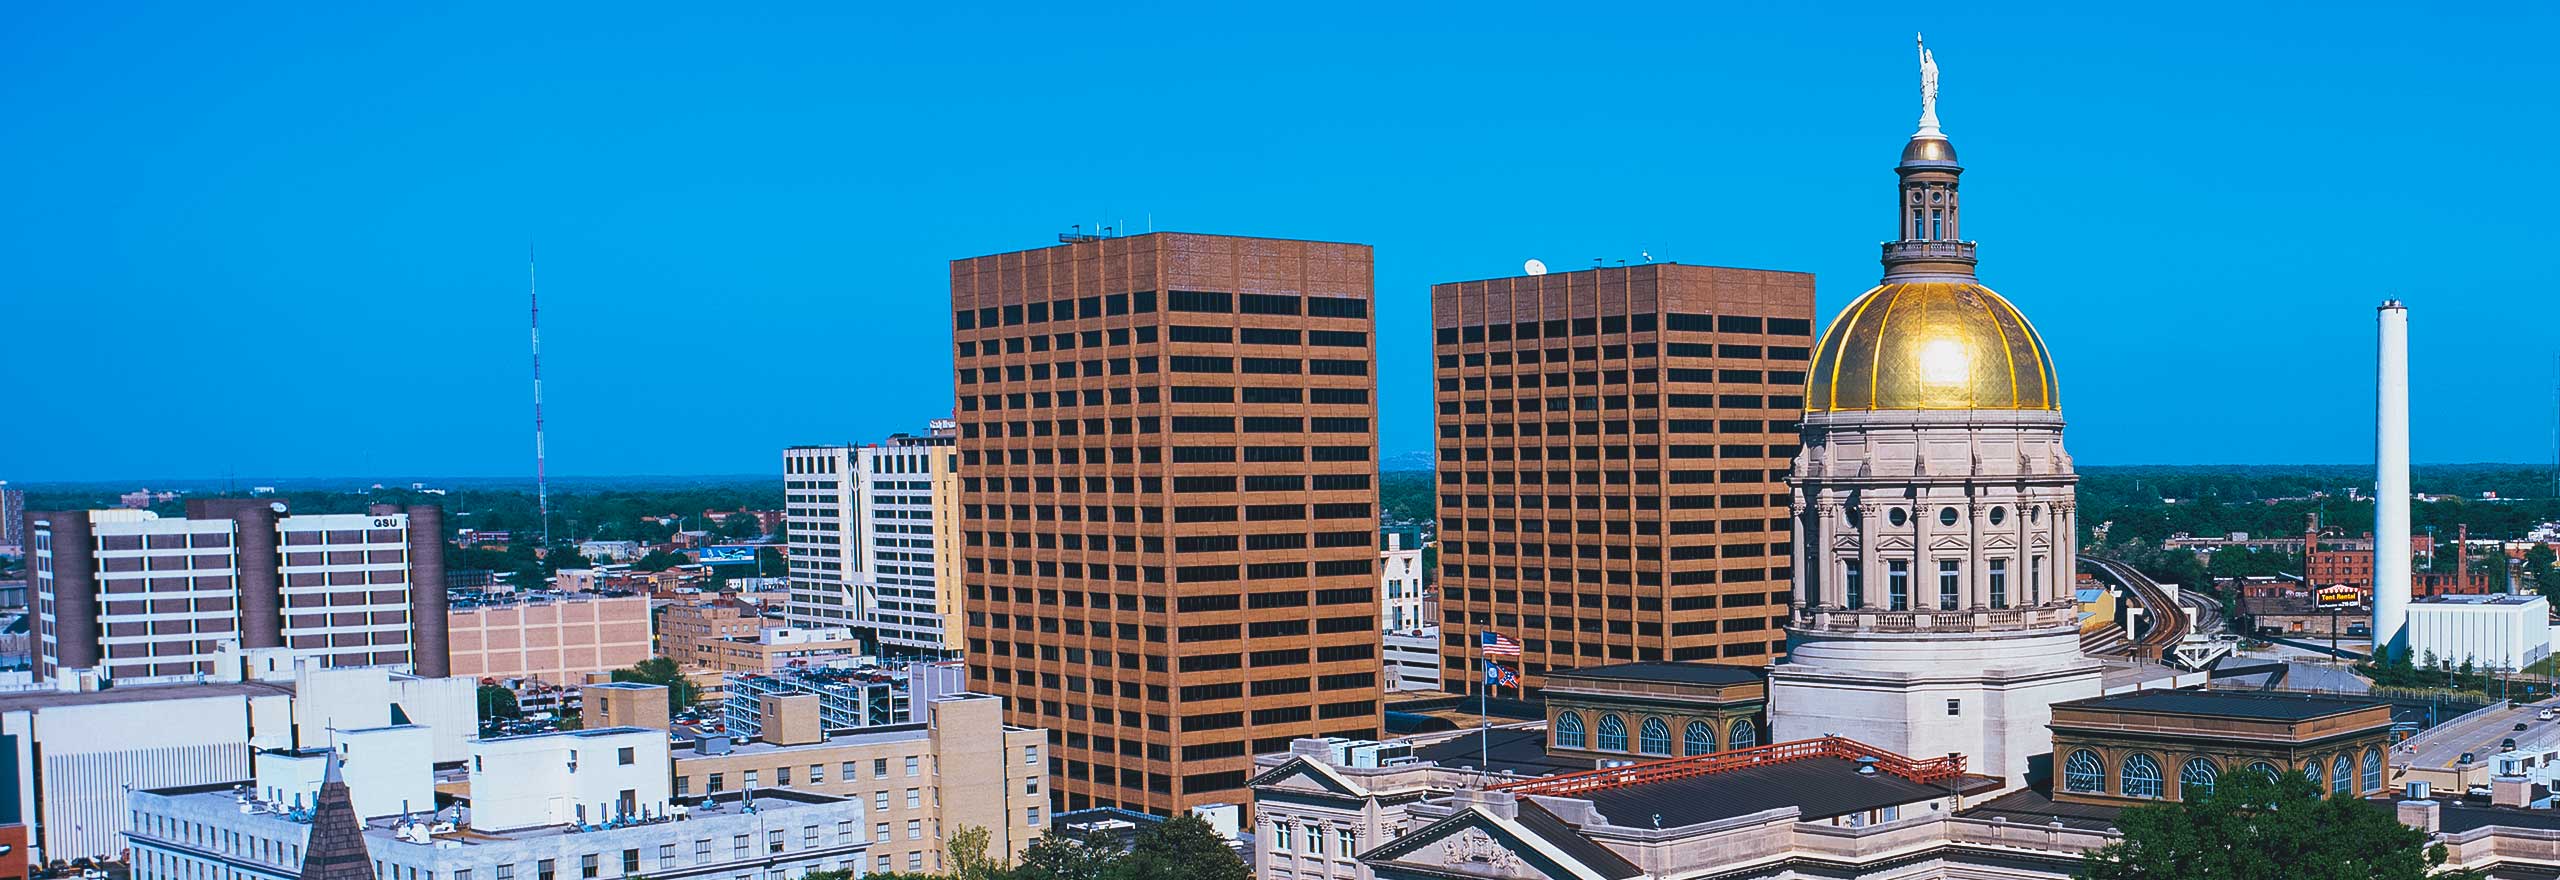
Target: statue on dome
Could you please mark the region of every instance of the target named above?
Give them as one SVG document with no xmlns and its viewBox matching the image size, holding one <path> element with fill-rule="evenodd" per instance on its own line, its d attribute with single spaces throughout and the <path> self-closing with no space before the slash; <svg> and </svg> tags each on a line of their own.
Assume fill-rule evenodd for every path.
<svg viewBox="0 0 2560 880">
<path fill-rule="evenodd" d="M 1920 125 L 1923 132 L 1935 134 L 1939 129 L 1935 111 L 1935 102 L 1937 98 L 1939 77 L 1938 68 L 1933 55 L 1925 46 L 1925 41 L 1915 33 L 1915 42 L 1918 46 L 1921 74 L 1921 88 L 1923 109 Z"/>
</svg>

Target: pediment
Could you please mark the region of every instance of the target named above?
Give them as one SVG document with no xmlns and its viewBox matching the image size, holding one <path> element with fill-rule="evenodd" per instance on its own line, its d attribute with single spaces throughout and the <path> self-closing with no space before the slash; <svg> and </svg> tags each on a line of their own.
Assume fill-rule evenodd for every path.
<svg viewBox="0 0 2560 880">
<path fill-rule="evenodd" d="M 1323 765 L 1298 756 L 1248 781 L 1249 787 L 1316 792 L 1356 797 L 1363 796 L 1362 792 Z"/>
<path fill-rule="evenodd" d="M 2017 546 L 2016 540 L 2012 536 L 2005 534 L 1991 536 L 1985 543 L 1986 548 L 1997 549 L 2013 548 Z"/>
<path fill-rule="evenodd" d="M 1877 549 L 1884 550 L 1908 550 L 1913 548 L 1913 542 L 1909 537 L 1896 535 L 1881 537 L 1876 544 Z"/>
<path fill-rule="evenodd" d="M 1962 550 L 1968 547 L 1966 540 L 1960 536 L 1941 536 L 1932 542 L 1930 546 L 1931 550 Z"/>
</svg>

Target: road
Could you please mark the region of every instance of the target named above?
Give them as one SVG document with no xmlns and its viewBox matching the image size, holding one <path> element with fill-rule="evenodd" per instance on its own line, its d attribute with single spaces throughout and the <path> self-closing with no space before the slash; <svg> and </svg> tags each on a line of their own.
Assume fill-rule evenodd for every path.
<svg viewBox="0 0 2560 880">
<path fill-rule="evenodd" d="M 2550 704 L 2532 704 L 2510 708 L 2503 705 L 2444 723 L 2416 735 L 2395 750 L 2394 764 L 2421 768 L 2458 769 L 2460 756 L 2465 752 L 2474 754 L 2474 764 L 2484 764 L 2501 751 L 2504 739 L 2515 738 L 2521 746 L 2547 748 L 2560 741 L 2560 721 L 2538 721 L 2535 715 Z M 2515 730 L 2518 723 L 2526 726 L 2524 731 Z"/>
</svg>

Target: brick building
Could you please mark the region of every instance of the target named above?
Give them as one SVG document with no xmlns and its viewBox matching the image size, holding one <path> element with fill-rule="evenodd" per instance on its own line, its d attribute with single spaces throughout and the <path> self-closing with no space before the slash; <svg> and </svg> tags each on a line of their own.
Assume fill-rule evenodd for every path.
<svg viewBox="0 0 2560 880">
<path fill-rule="evenodd" d="M 1547 669 L 1660 660 L 1770 661 L 1783 650 L 1792 570 L 1787 468 L 1797 446 L 1814 306 L 1814 278 L 1806 274 L 1664 263 L 1434 285 L 1438 473 L 1444 688 L 1465 693 L 1482 688 L 1481 632 L 1490 628 L 1520 641 L 1522 689 L 1534 695 Z"/>
<path fill-rule="evenodd" d="M 950 287 L 955 329 L 967 654 L 974 688 L 1007 698 L 1010 724 L 1052 729 L 1053 798 L 1064 810 L 1114 806 L 1165 814 L 1205 802 L 1242 802 L 1253 755 L 1310 735 L 1373 736 L 1381 721 L 1372 255 L 1365 245 L 1167 233 L 1102 239 L 952 262 Z"/>
</svg>

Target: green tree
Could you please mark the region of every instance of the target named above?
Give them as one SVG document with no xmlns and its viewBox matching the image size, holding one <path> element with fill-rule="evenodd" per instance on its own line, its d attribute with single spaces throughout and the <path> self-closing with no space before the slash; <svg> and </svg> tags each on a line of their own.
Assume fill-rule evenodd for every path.
<svg viewBox="0 0 2560 880">
<path fill-rule="evenodd" d="M 478 716 L 481 721 L 521 718 L 522 713 L 514 694 L 505 687 L 493 684 L 484 684 L 477 689 Z"/>
<path fill-rule="evenodd" d="M 1111 880 L 1122 856 L 1109 842 L 1097 839 L 1082 839 L 1070 834 L 1047 834 L 1033 841 L 1025 850 L 1013 875 L 1014 880 Z"/>
<path fill-rule="evenodd" d="M 2074 876 L 2088 880 L 2415 880 L 2469 876 L 2437 870 L 2447 856 L 2443 846 L 2428 847 L 2426 833 L 2400 824 L 2392 813 L 2366 805 L 2351 797 L 2322 798 L 2322 787 L 2297 770 L 2274 778 L 2251 772 L 2225 773 L 2210 795 L 2198 801 L 2128 808 L 2117 818 L 2122 839 L 2087 854 Z"/>
<path fill-rule="evenodd" d="M 686 564 L 690 561 L 681 554 L 653 548 L 633 563 L 634 570 L 651 572 L 662 571 Z"/>
<path fill-rule="evenodd" d="M 740 512 L 732 514 L 720 521 L 717 531 L 722 537 L 733 538 L 747 538 L 760 536 L 763 532 L 761 522 L 751 513 Z"/>
<path fill-rule="evenodd" d="M 991 835 L 986 827 L 963 825 L 948 837 L 944 847 L 943 863 L 953 880 L 1011 880 L 1012 872 L 1003 860 L 989 855 Z"/>
<path fill-rule="evenodd" d="M 2526 552 L 2523 559 L 2524 573 L 2534 581 L 2537 591 L 2548 597 L 2560 595 L 2560 580 L 2554 577 L 2555 562 L 2560 562 L 2560 553 L 2555 553 L 2549 543 L 2537 543 Z"/>
<path fill-rule="evenodd" d="M 611 678 L 617 682 L 632 682 L 662 685 L 668 688 L 671 710 L 679 711 L 691 706 L 698 698 L 697 688 L 673 659 L 665 657 L 653 657 L 626 668 L 612 671 Z"/>
<path fill-rule="evenodd" d="M 1112 873 L 1113 880 L 1251 880 L 1251 870 L 1207 822 L 1195 816 L 1182 815 L 1148 827 L 1138 833 L 1129 852 Z"/>
</svg>

